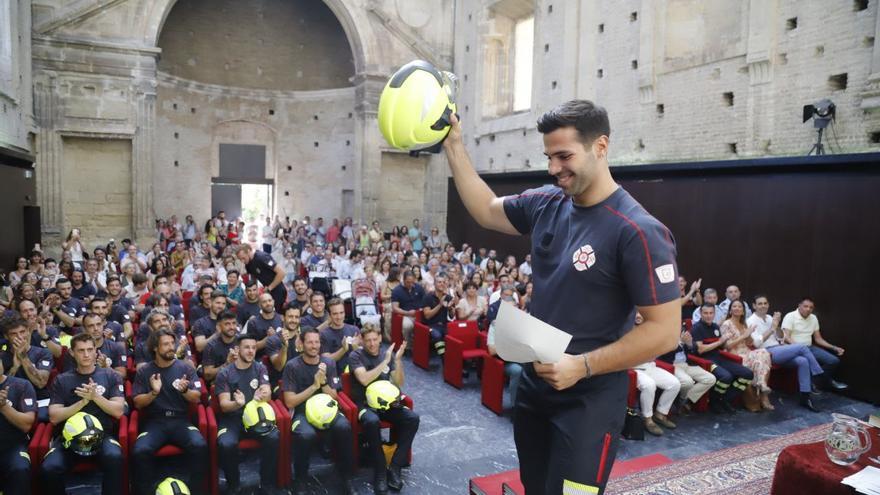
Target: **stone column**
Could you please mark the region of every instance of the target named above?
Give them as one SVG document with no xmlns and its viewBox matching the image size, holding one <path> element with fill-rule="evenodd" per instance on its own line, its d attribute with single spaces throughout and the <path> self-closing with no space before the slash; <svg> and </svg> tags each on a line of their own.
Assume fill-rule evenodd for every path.
<svg viewBox="0 0 880 495">
<path fill-rule="evenodd" d="M 774 116 L 774 90 L 772 82 L 772 65 L 771 60 L 775 46 L 777 18 L 777 0 L 749 0 L 748 37 L 746 60 L 748 66 L 750 83 L 747 97 L 746 118 L 747 126 L 746 141 L 741 149 L 747 156 L 763 156 L 771 153 Z"/>
<path fill-rule="evenodd" d="M 136 129 L 132 145 L 132 231 L 138 243 L 152 242 L 154 236 L 154 223 L 155 216 L 153 206 L 152 172 L 153 168 L 153 140 L 156 117 L 156 80 L 137 82 L 136 89 Z"/>
<path fill-rule="evenodd" d="M 56 244 L 63 228 L 62 203 L 62 185 L 63 181 L 62 172 L 62 139 L 55 130 L 56 124 L 60 118 L 59 103 L 56 84 L 57 80 L 53 74 L 46 74 L 35 82 L 35 114 L 40 131 L 36 138 L 36 165 L 38 203 L 41 207 L 41 222 L 44 244 L 49 245 Z"/>
<path fill-rule="evenodd" d="M 381 188 L 381 149 L 385 143 L 378 126 L 377 116 L 379 96 L 388 78 L 387 74 L 372 74 L 362 73 L 355 76 L 356 95 L 355 100 L 356 119 L 355 126 L 355 158 L 354 162 L 355 184 L 355 222 L 369 223 L 376 218 Z"/>
</svg>

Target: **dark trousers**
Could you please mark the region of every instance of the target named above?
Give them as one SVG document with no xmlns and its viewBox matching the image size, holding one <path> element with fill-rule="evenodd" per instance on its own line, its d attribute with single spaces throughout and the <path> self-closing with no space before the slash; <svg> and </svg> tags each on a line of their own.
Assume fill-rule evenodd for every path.
<svg viewBox="0 0 880 495">
<path fill-rule="evenodd" d="M 241 416 L 236 415 L 224 417 L 220 420 L 217 442 L 218 454 L 218 462 L 226 477 L 228 487 L 237 488 L 240 484 L 240 453 L 238 445 L 241 437 L 250 435 L 244 432 Z M 260 462 L 261 486 L 265 487 L 276 486 L 278 466 L 278 453 L 280 438 L 277 429 L 266 435 L 262 436 L 251 436 L 260 442 Z"/>
<path fill-rule="evenodd" d="M 398 468 L 407 465 L 413 440 L 419 427 L 420 417 L 413 411 L 405 407 L 395 407 L 382 411 L 378 411 L 370 409 L 362 409 L 359 414 L 364 437 L 368 445 L 367 458 L 371 466 L 378 472 L 384 471 L 386 466 L 384 453 L 382 447 L 382 440 L 380 428 L 381 421 L 390 422 L 396 433 L 397 448 L 390 462 Z"/>
<path fill-rule="evenodd" d="M 275 309 L 279 314 L 283 314 L 283 309 L 287 299 L 287 291 L 283 283 L 281 283 L 273 289 L 270 293 L 273 298 L 275 305 Z"/>
<path fill-rule="evenodd" d="M 533 366 L 524 364 L 514 416 L 514 438 L 520 465 L 520 477 L 527 495 L 554 495 L 564 493 L 603 493 L 616 455 L 618 440 L 625 419 L 628 375 L 620 372 L 597 376 L 587 380 L 582 380 L 566 390 L 557 391 L 535 374 Z"/>
<path fill-rule="evenodd" d="M 25 437 L 21 441 L 8 444 L 0 448 L 0 488 L 4 495 L 25 495 L 31 493 L 31 488 L 30 484 L 31 478 L 31 465 L 28 453 L 28 442 Z"/>
<path fill-rule="evenodd" d="M 444 324 L 430 326 L 430 338 L 432 347 L 439 356 L 445 354 L 445 336 L 447 332 L 447 326 Z"/>
<path fill-rule="evenodd" d="M 747 389 L 754 376 L 750 369 L 735 362 L 721 358 L 717 360 L 711 360 L 715 365 L 712 372 L 716 377 L 716 383 L 713 389 L 711 398 L 714 400 L 723 400 L 728 402 L 732 401 Z"/>
<path fill-rule="evenodd" d="M 319 441 L 317 430 L 308 422 L 304 414 L 296 413 L 292 419 L 292 446 L 294 457 L 294 469 L 295 479 L 304 480 L 308 475 L 310 456 L 314 447 Z M 352 432 L 350 422 L 343 416 L 338 413 L 336 419 L 326 433 L 330 435 L 335 455 L 337 467 L 343 477 L 350 478 L 354 472 L 352 446 Z"/>
<path fill-rule="evenodd" d="M 54 438 L 50 444 L 50 448 L 41 465 L 43 485 L 43 493 L 49 495 L 61 495 L 65 494 L 64 479 L 68 471 L 76 462 L 94 459 L 99 463 L 102 474 L 102 495 L 117 495 L 122 492 L 122 480 L 123 458 L 122 450 L 118 441 L 106 434 L 97 456 L 87 458 L 77 455 L 70 451 L 64 449 L 59 438 Z"/>
<path fill-rule="evenodd" d="M 137 491 L 145 495 L 152 495 L 158 482 L 155 470 L 154 453 L 165 445 L 170 444 L 178 447 L 183 450 L 182 460 L 186 463 L 189 476 L 188 487 L 199 487 L 204 481 L 207 464 L 207 457 L 208 453 L 207 444 L 197 427 L 193 426 L 186 418 L 153 419 L 145 424 L 136 440 L 132 452 L 133 462 L 136 467 L 133 471 Z"/>
</svg>

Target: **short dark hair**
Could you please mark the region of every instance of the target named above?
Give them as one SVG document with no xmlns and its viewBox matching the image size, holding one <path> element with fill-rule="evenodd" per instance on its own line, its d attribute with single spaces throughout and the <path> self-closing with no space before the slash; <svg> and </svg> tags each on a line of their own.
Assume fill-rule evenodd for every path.
<svg viewBox="0 0 880 495">
<path fill-rule="evenodd" d="M 316 297 L 317 296 L 319 296 L 325 299 L 326 299 L 326 295 L 321 291 L 317 290 L 313 292 L 310 297 L 310 301 Z"/>
<path fill-rule="evenodd" d="M 222 311 L 217 317 L 217 322 L 233 319 L 232 320 L 236 320 L 236 314 L 230 310 L 226 310 Z"/>
<path fill-rule="evenodd" d="M 299 305 L 294 303 L 295 302 L 293 302 L 286 304 L 283 308 L 282 315 L 286 315 L 288 311 L 293 310 L 297 310 L 302 316 L 302 309 Z"/>
<path fill-rule="evenodd" d="M 213 294 L 214 288 L 212 285 L 208 284 L 202 284 L 198 289 L 197 294 L 201 297 L 202 294 L 205 289 L 208 289 L 212 291 Z"/>
<path fill-rule="evenodd" d="M 806 301 L 809 301 L 815 304 L 815 300 L 810 296 L 806 295 L 804 296 L 802 296 L 799 300 L 799 305 Z"/>
<path fill-rule="evenodd" d="M 761 293 L 754 295 L 753 299 L 753 303 L 756 303 L 758 299 L 763 298 L 767 299 L 769 302 L 769 299 L 765 294 Z"/>
<path fill-rule="evenodd" d="M 168 327 L 162 327 L 155 331 L 150 333 L 147 340 L 147 348 L 150 355 L 155 357 L 156 351 L 158 348 L 159 342 L 161 337 L 166 336 L 170 337 L 176 341 L 177 337 L 175 333 Z"/>
<path fill-rule="evenodd" d="M 27 322 L 20 315 L 16 313 L 12 313 L 11 315 L 3 317 L 0 321 L 0 333 L 5 334 L 9 331 L 13 329 L 17 328 L 21 326 L 27 327 Z"/>
<path fill-rule="evenodd" d="M 245 283 L 245 287 L 246 289 L 250 288 L 258 286 L 257 285 L 257 280 L 253 278 L 251 278 Z"/>
<path fill-rule="evenodd" d="M 92 312 L 88 312 L 88 313 L 84 315 L 82 319 L 83 325 L 85 325 L 86 321 L 86 319 L 97 318 L 100 320 L 104 320 L 102 316 L 96 313 Z"/>
<path fill-rule="evenodd" d="M 320 331 L 316 328 L 308 326 L 306 327 L 302 327 L 300 331 L 300 338 L 301 342 L 304 342 L 305 338 L 306 335 L 312 333 L 318 334 L 320 337 Z"/>
<path fill-rule="evenodd" d="M 240 274 L 238 270 L 236 269 L 231 269 L 227 271 L 227 276 L 233 274 L 240 276 Z"/>
<path fill-rule="evenodd" d="M 146 283 L 148 279 L 147 278 L 145 274 L 141 273 L 135 273 L 132 278 L 132 283 L 137 285 Z"/>
<path fill-rule="evenodd" d="M 81 342 L 89 342 L 96 346 L 95 342 L 91 335 L 85 332 L 81 332 L 73 337 L 70 342 L 70 349 L 75 349 L 77 344 Z"/>
<path fill-rule="evenodd" d="M 715 305 L 714 305 L 710 303 L 704 303 L 701 307 L 701 312 L 703 308 L 708 308 L 713 310 L 713 312 L 716 308 Z"/>
<path fill-rule="evenodd" d="M 245 333 L 237 336 L 236 341 L 236 345 L 240 344 L 242 341 L 246 340 L 250 340 L 259 341 L 258 337 L 254 334 L 250 333 Z"/>
<path fill-rule="evenodd" d="M 564 127 L 573 127 L 577 130 L 581 142 L 585 145 L 589 145 L 597 138 L 603 135 L 610 137 L 610 125 L 607 111 L 602 107 L 588 100 L 571 100 L 556 107 L 542 115 L 537 122 L 537 130 L 544 135 Z"/>
<path fill-rule="evenodd" d="M 56 288 L 59 284 L 68 283 L 70 282 L 70 280 L 64 277 L 61 277 L 56 280 L 55 284 Z"/>
<path fill-rule="evenodd" d="M 326 305 L 328 308 L 333 307 L 333 306 L 344 305 L 344 303 L 342 299 L 337 297 L 334 297 L 329 300 Z"/>
<path fill-rule="evenodd" d="M 100 296 L 96 296 L 88 303 L 87 308 L 91 309 L 95 303 L 100 302 L 108 303 L 107 302 L 105 298 Z"/>
<path fill-rule="evenodd" d="M 219 290 L 213 290 L 210 296 L 211 300 L 222 297 L 223 298 L 227 298 L 228 296 L 223 292 Z"/>
</svg>

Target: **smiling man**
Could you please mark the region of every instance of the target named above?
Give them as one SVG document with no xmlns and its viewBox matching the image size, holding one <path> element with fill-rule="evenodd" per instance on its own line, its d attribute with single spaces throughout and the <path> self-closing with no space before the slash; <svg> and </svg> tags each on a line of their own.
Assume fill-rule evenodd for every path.
<svg viewBox="0 0 880 495">
<path fill-rule="evenodd" d="M 519 458 L 521 478 L 527 494 L 556 493 L 603 493 L 616 453 L 617 439 L 625 417 L 628 378 L 625 370 L 677 347 L 680 313 L 674 243 L 670 232 L 612 179 L 608 164 L 610 126 L 606 111 L 588 100 L 569 101 L 543 115 L 538 122 L 548 160 L 548 171 L 557 183 L 499 199 L 474 170 L 461 138 L 461 128 L 455 117 L 444 147 L 458 192 L 470 214 L 483 227 L 513 235 L 531 234 L 531 261 L 535 291 L 530 306 L 532 315 L 574 336 L 559 363 L 525 363 L 515 407 L 514 436 Z M 644 316 L 644 323 L 633 329 L 636 308 Z"/>
</svg>

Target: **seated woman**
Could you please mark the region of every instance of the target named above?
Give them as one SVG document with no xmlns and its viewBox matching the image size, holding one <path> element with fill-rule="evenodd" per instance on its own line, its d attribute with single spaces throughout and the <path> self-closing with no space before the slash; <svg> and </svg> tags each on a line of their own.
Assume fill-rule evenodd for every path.
<svg viewBox="0 0 880 495">
<path fill-rule="evenodd" d="M 465 283 L 465 297 L 461 298 L 457 307 L 457 315 L 458 319 L 474 321 L 477 321 L 486 316 L 488 308 L 487 300 L 478 294 L 478 287 L 472 282 Z"/>
<path fill-rule="evenodd" d="M 727 319 L 722 324 L 720 328 L 722 335 L 727 335 L 728 339 L 725 344 L 725 350 L 743 357 L 743 365 L 753 371 L 754 377 L 752 386 L 756 387 L 761 399 L 761 407 L 766 410 L 775 410 L 769 400 L 770 389 L 767 384 L 771 367 L 771 354 L 764 348 L 754 349 L 750 347 L 752 342 L 751 334 L 754 329 L 747 326 L 744 303 L 740 300 L 734 300 L 730 305 Z"/>
</svg>

